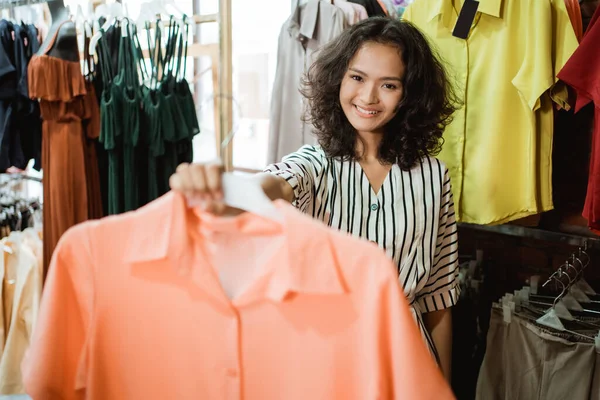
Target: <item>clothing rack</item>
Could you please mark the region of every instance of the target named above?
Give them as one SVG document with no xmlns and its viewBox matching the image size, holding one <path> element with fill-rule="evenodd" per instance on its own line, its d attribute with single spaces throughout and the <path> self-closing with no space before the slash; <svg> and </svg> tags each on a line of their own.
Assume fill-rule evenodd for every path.
<svg viewBox="0 0 600 400">
<path fill-rule="evenodd" d="M 210 57 L 212 63 L 211 67 L 214 91 L 214 109 L 215 137 L 217 156 L 221 159 L 226 170 L 232 170 L 232 140 L 224 146 L 220 145 L 225 142 L 233 128 L 233 102 L 231 98 L 233 91 L 232 68 L 232 33 L 231 0 L 220 0 L 219 5 L 219 12 L 215 14 L 195 15 L 189 17 L 191 24 L 218 23 L 219 27 L 219 42 L 206 44 L 196 43 L 189 44 L 187 56 L 195 58 L 205 56 Z M 148 51 L 143 51 L 144 57 L 149 57 Z M 151 23 L 148 27 L 153 28 L 157 24 Z"/>
<path fill-rule="evenodd" d="M 47 2 L 47 0 L 0 0 L 0 9 L 15 8 L 13 7 L 28 6 L 38 4 L 42 4 Z"/>
</svg>

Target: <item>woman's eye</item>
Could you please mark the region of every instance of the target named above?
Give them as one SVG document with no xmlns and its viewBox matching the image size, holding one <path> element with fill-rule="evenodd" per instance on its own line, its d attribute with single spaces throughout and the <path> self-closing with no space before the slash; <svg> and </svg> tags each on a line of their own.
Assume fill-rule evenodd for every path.
<svg viewBox="0 0 600 400">
<path fill-rule="evenodd" d="M 357 75 L 351 75 L 351 79 L 358 81 L 362 81 L 362 77 Z"/>
<path fill-rule="evenodd" d="M 384 84 L 384 87 L 387 89 L 393 90 L 396 89 L 396 86 L 392 84 Z"/>
</svg>

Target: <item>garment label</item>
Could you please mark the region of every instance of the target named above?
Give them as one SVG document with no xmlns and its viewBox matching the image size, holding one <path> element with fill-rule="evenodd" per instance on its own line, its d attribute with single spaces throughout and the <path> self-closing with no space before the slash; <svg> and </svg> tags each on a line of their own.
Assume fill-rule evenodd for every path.
<svg viewBox="0 0 600 400">
<path fill-rule="evenodd" d="M 512 312 L 511 308 L 508 304 L 504 304 L 502 307 L 503 313 L 503 319 L 505 323 L 510 324 L 512 319 Z"/>
<path fill-rule="evenodd" d="M 479 4 L 479 1 L 473 0 L 465 0 L 459 15 L 455 26 L 452 34 L 456 37 L 463 39 L 467 39 L 477 12 Z"/>
<path fill-rule="evenodd" d="M 530 293 L 535 295 L 536 294 L 538 293 L 538 288 L 540 277 L 539 275 L 534 275 L 530 277 Z"/>
</svg>

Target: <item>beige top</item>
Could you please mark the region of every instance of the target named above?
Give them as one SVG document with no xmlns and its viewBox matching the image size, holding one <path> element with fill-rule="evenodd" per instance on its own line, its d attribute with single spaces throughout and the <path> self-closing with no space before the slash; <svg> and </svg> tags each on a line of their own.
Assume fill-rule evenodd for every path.
<svg viewBox="0 0 600 400">
<path fill-rule="evenodd" d="M 28 347 L 38 312 L 42 289 L 42 265 L 41 260 L 42 242 L 34 231 L 14 232 L 8 237 L 0 241 L 0 249 L 6 246 L 11 248 L 13 253 L 3 252 L 0 258 L 0 274 L 3 290 L 2 296 L 3 304 L 3 328 L 0 339 L 5 346 L 0 354 L 0 395 L 24 393 L 21 370 L 21 364 Z"/>
</svg>

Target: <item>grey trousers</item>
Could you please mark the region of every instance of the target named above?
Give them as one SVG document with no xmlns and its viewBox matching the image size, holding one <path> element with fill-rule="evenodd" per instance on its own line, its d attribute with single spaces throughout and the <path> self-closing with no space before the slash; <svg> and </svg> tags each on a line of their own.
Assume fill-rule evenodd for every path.
<svg viewBox="0 0 600 400">
<path fill-rule="evenodd" d="M 487 349 L 479 374 L 476 393 L 476 400 L 600 400 L 600 355 L 596 351 L 594 344 L 571 341 L 557 335 L 548 333 L 524 319 L 514 316 L 510 324 L 504 323 L 501 311 L 493 309 L 487 339 Z"/>
</svg>

